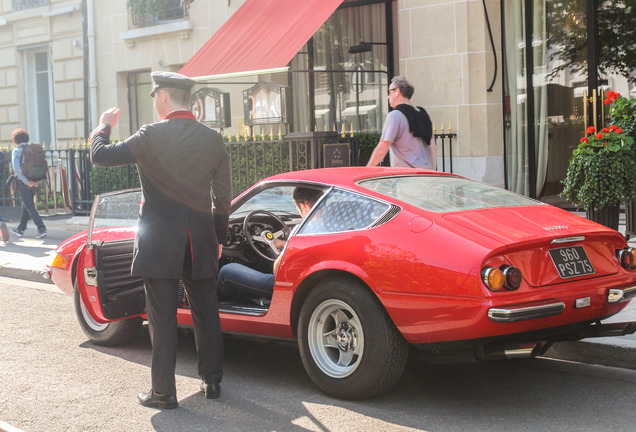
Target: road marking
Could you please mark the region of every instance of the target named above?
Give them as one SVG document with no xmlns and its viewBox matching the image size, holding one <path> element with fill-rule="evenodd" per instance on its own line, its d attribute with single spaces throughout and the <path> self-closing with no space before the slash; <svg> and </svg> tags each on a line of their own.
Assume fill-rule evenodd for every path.
<svg viewBox="0 0 636 432">
<path fill-rule="evenodd" d="M 14 427 L 7 423 L 0 420 L 0 431 L 3 432 L 23 432 L 23 431 L 19 429 Z"/>
</svg>

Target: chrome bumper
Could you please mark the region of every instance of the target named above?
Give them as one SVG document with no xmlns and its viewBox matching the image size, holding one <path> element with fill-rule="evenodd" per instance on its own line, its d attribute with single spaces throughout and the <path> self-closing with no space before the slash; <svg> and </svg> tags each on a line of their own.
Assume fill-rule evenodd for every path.
<svg viewBox="0 0 636 432">
<path fill-rule="evenodd" d="M 565 303 L 560 301 L 561 302 L 554 302 L 541 305 L 517 307 L 499 308 L 491 308 L 488 312 L 488 317 L 495 322 L 511 322 L 541 318 L 557 315 L 562 313 L 565 309 Z"/>
<path fill-rule="evenodd" d="M 608 303 L 618 303 L 629 300 L 636 297 L 636 287 L 632 287 L 623 289 L 611 289 L 608 291 L 607 300 Z"/>
</svg>

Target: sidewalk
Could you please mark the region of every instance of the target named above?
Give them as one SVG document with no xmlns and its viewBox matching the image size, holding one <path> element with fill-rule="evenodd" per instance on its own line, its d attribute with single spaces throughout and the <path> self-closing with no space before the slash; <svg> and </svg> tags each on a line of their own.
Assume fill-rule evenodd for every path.
<svg viewBox="0 0 636 432">
<path fill-rule="evenodd" d="M 30 221 L 22 239 L 11 232 L 10 242 L 5 244 L 0 240 L 0 276 L 10 277 L 38 282 L 51 282 L 43 278 L 42 273 L 53 260 L 57 246 L 71 236 L 87 229 L 88 217 L 73 217 L 62 215 L 60 216 L 43 216 L 42 218 L 47 228 L 48 233 L 47 237 L 40 239 L 34 239 L 37 230 L 34 224 Z M 18 222 L 4 219 L 8 228 L 16 227 Z"/>
<path fill-rule="evenodd" d="M 53 260 L 56 247 L 69 237 L 87 229 L 88 217 L 53 216 L 43 218 L 48 231 L 48 236 L 43 239 L 35 239 L 36 228 L 30 223 L 24 237 L 19 238 L 11 233 L 11 241 L 6 244 L 0 241 L 0 276 L 33 281 L 52 283 L 47 279 L 42 278 L 42 272 Z M 574 342 L 562 342 L 555 344 L 546 352 L 546 357 L 632 369 L 636 369 L 636 334 L 618 337 L 592 338 Z M 603 322 L 625 322 L 636 321 L 636 300 L 630 303 L 622 312 Z M 15 227 L 18 223 L 5 220 L 8 227 Z M 625 229 L 623 218 L 618 230 L 624 233 Z M 628 244 L 636 248 L 636 238 L 632 238 Z"/>
</svg>

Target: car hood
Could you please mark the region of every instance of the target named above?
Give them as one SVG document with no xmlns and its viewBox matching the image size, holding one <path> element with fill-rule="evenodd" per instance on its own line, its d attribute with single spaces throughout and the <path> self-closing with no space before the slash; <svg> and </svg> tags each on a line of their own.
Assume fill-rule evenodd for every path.
<svg viewBox="0 0 636 432">
<path fill-rule="evenodd" d="M 579 235 L 583 233 L 598 232 L 614 232 L 612 230 L 566 211 L 549 205 L 537 205 L 533 206 L 514 207 L 478 210 L 443 215 L 445 219 L 498 241 L 507 244 L 551 238 L 555 238 Z"/>
</svg>

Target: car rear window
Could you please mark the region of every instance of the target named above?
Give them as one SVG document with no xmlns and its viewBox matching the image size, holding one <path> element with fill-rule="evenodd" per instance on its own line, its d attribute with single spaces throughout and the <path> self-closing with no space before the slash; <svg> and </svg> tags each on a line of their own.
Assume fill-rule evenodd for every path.
<svg viewBox="0 0 636 432">
<path fill-rule="evenodd" d="M 417 175 L 419 176 L 398 176 L 378 178 L 360 181 L 358 184 L 363 187 L 425 210 L 435 212 L 450 212 L 501 207 L 509 207 L 539 205 L 543 203 L 501 188 L 462 178 L 447 176 Z"/>
</svg>

